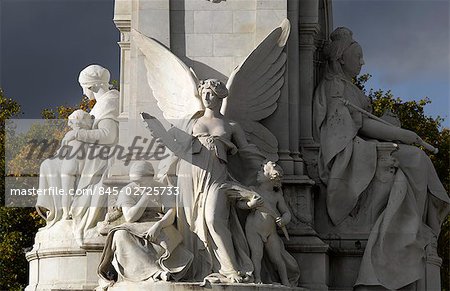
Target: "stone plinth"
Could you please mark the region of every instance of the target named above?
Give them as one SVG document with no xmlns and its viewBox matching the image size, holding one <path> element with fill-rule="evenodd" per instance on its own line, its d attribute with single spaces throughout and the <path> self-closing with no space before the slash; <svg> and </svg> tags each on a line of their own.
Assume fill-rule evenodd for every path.
<svg viewBox="0 0 450 291">
<path fill-rule="evenodd" d="M 29 284 L 25 290 L 29 291 L 40 290 L 38 291 L 51 290 L 93 290 L 98 284 L 98 279 L 96 270 L 99 263 L 102 250 L 102 244 L 98 243 L 94 246 L 79 246 L 72 234 L 72 220 L 64 220 L 57 222 L 51 229 L 40 229 L 36 235 L 35 239 L 35 243 L 32 250 L 25 255 L 30 265 L 30 279 Z"/>
<path fill-rule="evenodd" d="M 138 283 L 124 282 L 120 282 L 111 287 L 107 290 L 116 291 L 143 291 L 147 290 L 170 291 L 183 291 L 187 290 L 196 291 L 203 291 L 207 290 L 216 291 L 282 291 L 306 291 L 310 289 L 298 287 L 293 288 L 280 285 L 264 284 L 209 284 L 203 288 L 200 283 L 184 283 L 156 282 L 142 282 Z"/>
</svg>

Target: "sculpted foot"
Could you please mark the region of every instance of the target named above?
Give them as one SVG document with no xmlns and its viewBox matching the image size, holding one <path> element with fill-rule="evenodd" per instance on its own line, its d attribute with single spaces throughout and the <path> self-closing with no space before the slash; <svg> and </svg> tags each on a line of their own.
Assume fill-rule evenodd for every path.
<svg viewBox="0 0 450 291">
<path fill-rule="evenodd" d="M 234 274 L 227 275 L 227 278 L 233 283 L 242 283 L 243 281 L 242 275 L 241 277 L 238 273 L 232 273 Z"/>
<path fill-rule="evenodd" d="M 168 272 L 162 272 L 160 276 L 163 281 L 169 281 L 170 279 L 170 273 Z"/>
</svg>

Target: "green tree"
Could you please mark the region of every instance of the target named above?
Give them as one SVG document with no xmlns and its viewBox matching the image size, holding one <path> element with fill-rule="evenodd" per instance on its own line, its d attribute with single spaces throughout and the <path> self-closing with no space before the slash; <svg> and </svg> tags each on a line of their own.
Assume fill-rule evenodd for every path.
<svg viewBox="0 0 450 291">
<path fill-rule="evenodd" d="M 401 127 L 415 132 L 425 141 L 439 149 L 437 154 L 427 152 L 447 192 L 449 192 L 450 188 L 450 129 L 441 127 L 443 119 L 439 116 L 434 118 L 425 114 L 425 106 L 431 103 L 430 99 L 426 97 L 418 101 L 405 101 L 400 98 L 394 96 L 390 90 L 386 91 L 380 90 L 366 90 L 365 86 L 366 82 L 370 79 L 371 75 L 366 74 L 360 76 L 355 80 L 355 84 L 367 94 L 372 101 L 373 113 L 378 116 L 382 116 L 386 110 L 392 111 L 399 119 L 401 123 Z M 450 215 L 444 221 L 442 227 L 440 236 L 438 242 L 438 252 L 443 260 L 441 272 L 442 289 L 449 291 L 450 287 Z"/>
<path fill-rule="evenodd" d="M 24 288 L 28 281 L 28 263 L 25 258 L 24 253 L 24 249 L 32 245 L 37 228 L 41 225 L 41 221 L 34 209 L 26 208 L 16 208 L 3 206 L 5 202 L 5 145 L 6 131 L 10 131 L 13 129 L 5 127 L 5 120 L 16 117 L 20 114 L 20 105 L 12 99 L 5 97 L 3 92 L 0 88 L 0 169 L 2 176 L 0 188 L 2 192 L 0 196 L 1 203 L 0 210 L 0 271 L 1 275 L 0 286 L 0 290 L 20 290 Z"/>
<path fill-rule="evenodd" d="M 23 172 L 32 173 L 32 176 L 38 176 L 40 163 L 49 155 L 31 159 L 27 158 L 30 147 L 30 140 L 43 136 L 52 139 L 61 140 L 67 129 L 64 125 L 66 121 L 61 122 L 55 119 L 66 119 L 75 109 L 82 109 L 88 111 L 93 107 L 95 101 L 82 100 L 78 106 L 60 106 L 42 111 L 42 119 L 50 119 L 46 122 L 33 124 L 27 132 L 15 133 L 13 127 L 4 125 L 6 120 L 19 117 L 20 111 L 20 105 L 12 99 L 6 98 L 0 88 L 0 125 L 1 129 L 0 136 L 0 168 L 3 178 L 7 175 L 21 178 Z M 0 290 L 22 290 L 28 283 L 28 263 L 25 257 L 25 251 L 33 245 L 35 235 L 39 227 L 43 227 L 45 223 L 33 208 L 5 207 L 5 178 L 0 179 L 1 186 L 0 205 L 0 275 Z M 5 138 L 7 133 L 14 138 L 8 140 L 8 148 L 12 149 L 7 159 L 8 163 L 7 168 L 9 173 L 5 173 Z"/>
<path fill-rule="evenodd" d="M 0 169 L 3 178 L 5 175 L 5 152 L 6 128 L 5 124 L 6 120 L 16 116 L 20 113 L 20 105 L 12 99 L 5 97 L 2 89 L 0 87 Z M 4 179 L 0 179 L 0 189 L 4 189 L 5 187 L 4 183 Z M 4 195 L 1 195 L 0 200 L 2 206 L 4 203 Z"/>
</svg>

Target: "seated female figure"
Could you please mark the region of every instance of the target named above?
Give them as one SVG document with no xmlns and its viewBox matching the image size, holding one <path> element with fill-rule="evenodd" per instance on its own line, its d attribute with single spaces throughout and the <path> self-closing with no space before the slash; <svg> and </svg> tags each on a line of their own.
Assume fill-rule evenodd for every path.
<svg viewBox="0 0 450 291">
<path fill-rule="evenodd" d="M 177 280 L 181 279 L 190 266 L 193 256 L 182 244 L 182 236 L 174 226 L 175 208 L 164 209 L 164 205 L 155 200 L 151 188 L 160 185 L 152 178 L 153 168 L 149 162 L 136 162 L 130 169 L 130 178 L 132 182 L 122 189 L 116 204 L 118 210 L 122 212 L 126 223 L 111 229 L 108 235 L 98 270 L 99 276 L 108 284 L 123 280 L 136 282 L 148 280 Z"/>
<path fill-rule="evenodd" d="M 440 181 L 430 160 L 424 152 L 411 144 L 416 143 L 421 140 L 414 132 L 386 124 L 369 116 L 371 109 L 370 100 L 352 81 L 359 73 L 364 63 L 361 46 L 352 39 L 352 31 L 342 27 L 335 30 L 330 37 L 332 41 L 324 50 L 327 61 L 327 68 L 323 79 L 316 90 L 314 101 L 314 127 L 316 138 L 320 143 L 319 164 L 319 176 L 327 187 L 327 210 L 332 223 L 337 225 L 346 219 L 356 205 L 360 196 L 374 178 L 377 165 L 377 152 L 376 148 L 378 141 L 394 141 L 399 144 L 398 149 L 393 154 L 399 165 L 385 208 L 373 226 L 363 258 L 356 285 L 376 285 L 391 289 L 399 289 L 423 277 L 425 248 L 436 240 L 440 230 L 440 224 L 449 210 L 449 197 Z"/>
</svg>

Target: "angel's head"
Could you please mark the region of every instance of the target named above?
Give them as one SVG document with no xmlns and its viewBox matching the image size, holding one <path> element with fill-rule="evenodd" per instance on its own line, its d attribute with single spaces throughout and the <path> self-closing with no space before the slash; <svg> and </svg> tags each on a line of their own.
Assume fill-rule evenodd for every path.
<svg viewBox="0 0 450 291">
<path fill-rule="evenodd" d="M 213 108 L 218 106 L 220 108 L 222 103 L 222 99 L 228 96 L 228 90 L 223 82 L 219 80 L 215 79 L 209 79 L 200 81 L 198 88 L 199 95 L 201 96 L 203 105 L 207 108 Z"/>
<path fill-rule="evenodd" d="M 281 179 L 283 175 L 283 171 L 281 167 L 274 162 L 270 161 L 267 161 L 267 162 L 263 164 L 260 170 L 257 174 L 257 182 L 261 184 L 268 182 L 273 184 L 273 190 L 278 192 L 281 188 Z"/>
</svg>

